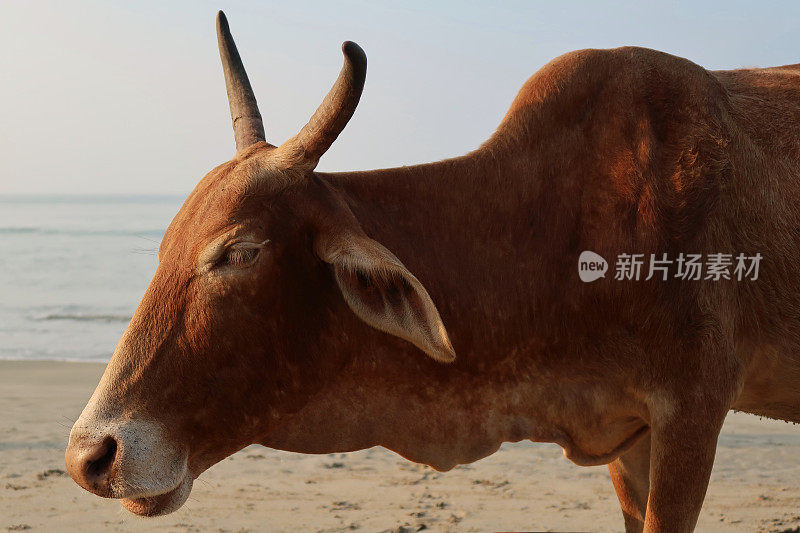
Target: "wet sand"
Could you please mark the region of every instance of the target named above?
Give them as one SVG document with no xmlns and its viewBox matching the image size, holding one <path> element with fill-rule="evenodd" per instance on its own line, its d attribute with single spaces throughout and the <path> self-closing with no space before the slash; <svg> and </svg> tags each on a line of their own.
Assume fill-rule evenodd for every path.
<svg viewBox="0 0 800 533">
<path fill-rule="evenodd" d="M 63 451 L 72 421 L 77 417 L 102 373 L 103 364 L 0 361 L 0 530 L 61 531 L 419 531 L 487 531 L 500 530 L 621 531 L 624 525 L 606 467 L 577 467 L 564 458 L 556 445 L 527 443 L 506 444 L 490 458 L 443 473 L 407 461 L 381 447 L 349 454 L 301 455 L 252 446 L 219 463 L 200 477 L 187 504 L 175 514 L 155 519 L 140 519 L 126 512 L 113 500 L 103 500 L 78 488 L 64 472 Z M 697 531 L 797 531 L 800 526 L 800 427 L 732 412 L 720 438 L 716 464 Z"/>
</svg>

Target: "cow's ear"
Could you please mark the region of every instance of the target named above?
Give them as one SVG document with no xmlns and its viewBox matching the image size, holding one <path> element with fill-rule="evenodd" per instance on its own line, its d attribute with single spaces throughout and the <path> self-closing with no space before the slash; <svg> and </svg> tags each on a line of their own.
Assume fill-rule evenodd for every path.
<svg viewBox="0 0 800 533">
<path fill-rule="evenodd" d="M 363 235 L 317 242 L 317 253 L 323 260 L 332 265 L 336 281 L 346 302 L 356 315 L 373 327 L 411 342 L 435 360 L 442 362 L 452 362 L 456 357 L 442 320 L 430 296 L 419 280 L 387 249 L 377 242 Z"/>
</svg>

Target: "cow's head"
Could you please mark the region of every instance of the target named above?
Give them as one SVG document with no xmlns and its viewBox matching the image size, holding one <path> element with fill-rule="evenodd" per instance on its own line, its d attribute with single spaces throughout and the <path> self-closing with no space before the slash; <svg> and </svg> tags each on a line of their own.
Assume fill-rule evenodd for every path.
<svg viewBox="0 0 800 533">
<path fill-rule="evenodd" d="M 366 74 L 366 58 L 361 48 L 350 41 L 343 44 L 345 63 L 336 83 L 309 122 L 298 134 L 277 148 L 266 142 L 260 113 L 223 13 L 216 24 L 238 152 L 234 158 L 211 171 L 195 188 L 167 230 L 160 247 L 157 271 L 89 403 L 72 429 L 66 455 L 67 471 L 80 486 L 100 496 L 122 499 L 126 508 L 140 515 L 160 515 L 179 508 L 189 495 L 194 479 L 205 469 L 247 445 L 258 442 L 299 409 L 355 355 L 353 325 L 363 324 L 409 341 L 435 360 L 450 361 L 455 356 L 436 308 L 419 280 L 385 247 L 366 235 L 343 198 L 313 171 L 317 162 L 349 121 L 360 97 Z"/>
</svg>

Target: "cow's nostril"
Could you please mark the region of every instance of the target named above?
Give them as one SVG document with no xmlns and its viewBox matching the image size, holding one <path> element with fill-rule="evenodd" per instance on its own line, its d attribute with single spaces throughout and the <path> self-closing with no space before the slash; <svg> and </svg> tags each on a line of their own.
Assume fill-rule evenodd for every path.
<svg viewBox="0 0 800 533">
<path fill-rule="evenodd" d="M 84 468 L 87 479 L 94 484 L 105 481 L 114 462 L 117 449 L 117 441 L 112 437 L 107 437 L 102 443 L 87 456 Z"/>
<path fill-rule="evenodd" d="M 83 488 L 100 496 L 111 497 L 110 479 L 119 450 L 118 440 L 111 436 L 107 436 L 101 442 L 89 443 L 79 437 L 70 441 L 65 454 L 65 463 L 70 476 Z"/>
</svg>

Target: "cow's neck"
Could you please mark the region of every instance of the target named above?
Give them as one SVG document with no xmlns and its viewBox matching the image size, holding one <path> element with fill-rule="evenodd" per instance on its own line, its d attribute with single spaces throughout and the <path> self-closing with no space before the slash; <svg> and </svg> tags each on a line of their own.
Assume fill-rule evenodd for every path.
<svg viewBox="0 0 800 533">
<path fill-rule="evenodd" d="M 550 369 L 537 369 L 523 351 L 500 360 L 482 361 L 469 351 L 449 367 L 434 362 L 403 341 L 388 340 L 376 334 L 372 339 L 362 339 L 357 354 L 342 371 L 327 377 L 326 381 L 301 410 L 285 417 L 260 442 L 268 447 L 303 453 L 329 453 L 353 451 L 381 445 L 411 460 L 444 470 L 491 455 L 503 443 L 528 439 L 539 442 L 554 442 L 563 446 L 568 457 L 579 464 L 592 465 L 610 462 L 642 433 L 643 425 L 620 391 L 610 391 L 586 377 L 568 376 Z"/>
<path fill-rule="evenodd" d="M 492 250 L 503 247 L 516 238 L 516 230 L 508 224 L 517 219 L 518 212 L 526 200 L 530 201 L 538 192 L 533 167 L 517 168 L 516 158 L 507 157 L 500 148 L 492 149 L 486 147 L 465 156 L 434 163 L 369 171 L 322 175 L 341 192 L 367 234 L 391 250 L 418 276 L 443 274 L 441 267 L 474 262 L 474 252 Z M 526 191 L 518 186 L 527 181 Z"/>
<path fill-rule="evenodd" d="M 393 252 L 424 285 L 438 308 L 451 337 L 467 349 L 503 349 L 496 343 L 514 345 L 520 341 L 520 321 L 530 321 L 531 315 L 546 299 L 549 265 L 545 264 L 562 245 L 554 232 L 545 230 L 543 215 L 537 205 L 543 182 L 534 158 L 494 145 L 487 146 L 465 156 L 429 164 L 371 171 L 322 175 L 342 193 L 365 232 Z M 490 322 L 495 339 L 470 338 Z"/>
<path fill-rule="evenodd" d="M 567 262 L 576 243 L 568 236 L 576 234 L 578 200 L 568 190 L 563 193 L 555 189 L 564 185 L 549 177 L 557 168 L 537 155 L 535 148 L 520 149 L 491 140 L 487 145 L 466 156 L 429 164 L 372 171 L 322 175 L 342 193 L 365 232 L 393 252 L 428 290 L 460 355 L 491 360 L 505 357 L 515 350 L 528 350 L 535 339 L 558 335 L 564 330 L 563 318 L 571 311 L 561 292 L 570 275 L 575 278 L 575 265 Z M 543 196 L 561 198 L 558 202 L 541 202 Z"/>
<path fill-rule="evenodd" d="M 609 454 L 637 428 L 625 413 L 597 412 L 612 402 L 591 382 L 579 382 L 562 374 L 568 366 L 556 347 L 567 334 L 564 309 L 551 304 L 570 305 L 555 293 L 564 275 L 574 275 L 574 265 L 557 264 L 570 244 L 559 237 L 570 233 L 561 225 L 570 200 L 561 205 L 543 205 L 538 200 L 544 182 L 542 162 L 489 145 L 467 156 L 432 164 L 374 171 L 321 175 L 343 194 L 366 233 L 394 252 L 423 283 L 439 309 L 458 356 L 452 367 L 432 361 L 410 344 L 369 328 L 344 308 L 336 331 L 362 328 L 357 345 L 332 348 L 355 352 L 349 367 L 332 377 L 314 399 L 264 440 L 265 445 L 293 451 L 323 453 L 383 445 L 411 459 L 444 469 L 491 454 L 502 442 L 527 439 L 562 443 L 579 462 L 591 463 Z M 564 418 L 575 423 L 565 427 Z"/>
</svg>

